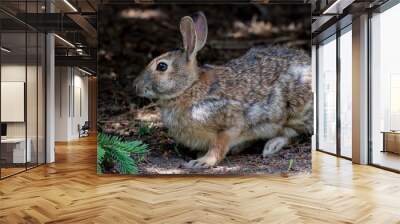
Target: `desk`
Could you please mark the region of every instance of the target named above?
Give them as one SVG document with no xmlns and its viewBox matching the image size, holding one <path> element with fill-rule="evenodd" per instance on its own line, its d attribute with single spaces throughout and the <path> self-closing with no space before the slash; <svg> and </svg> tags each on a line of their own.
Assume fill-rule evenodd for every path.
<svg viewBox="0 0 400 224">
<path fill-rule="evenodd" d="M 5 159 L 7 163 L 22 163 L 31 162 L 31 147 L 32 143 L 30 138 L 26 139 L 28 144 L 25 144 L 25 138 L 4 138 L 6 139 L 1 139 L 2 160 L 3 159 Z M 26 150 L 25 152 L 25 145 L 27 145 Z"/>
<path fill-rule="evenodd" d="M 385 131 L 387 132 L 382 132 L 383 134 L 383 152 L 390 152 L 398 154 L 400 154 L 400 131 Z"/>
</svg>

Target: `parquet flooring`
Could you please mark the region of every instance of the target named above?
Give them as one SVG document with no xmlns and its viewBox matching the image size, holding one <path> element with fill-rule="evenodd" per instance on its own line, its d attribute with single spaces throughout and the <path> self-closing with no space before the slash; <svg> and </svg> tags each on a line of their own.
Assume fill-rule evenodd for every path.
<svg viewBox="0 0 400 224">
<path fill-rule="evenodd" d="M 21 168 L 8 168 L 10 167 L 4 168 L 5 167 L 1 168 L 1 173 L 2 177 L 6 177 L 17 173 L 21 172 L 25 170 L 25 167 Z"/>
<path fill-rule="evenodd" d="M 56 144 L 56 163 L 40 167 L 7 179 L 0 181 L 0 223 L 159 223 L 323 223 L 368 223 L 375 224 L 400 223 L 400 175 L 368 166 L 353 165 L 351 162 L 318 152 L 313 152 L 313 174 L 288 177 L 278 176 L 228 177 L 144 177 L 120 176 L 97 176 L 95 167 L 96 155 L 96 139 L 92 137 L 67 144 Z"/>
</svg>

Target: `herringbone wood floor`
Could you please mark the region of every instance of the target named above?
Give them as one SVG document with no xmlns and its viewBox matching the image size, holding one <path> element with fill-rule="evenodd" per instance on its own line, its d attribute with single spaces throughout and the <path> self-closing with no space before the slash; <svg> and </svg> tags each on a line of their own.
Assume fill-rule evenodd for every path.
<svg viewBox="0 0 400 224">
<path fill-rule="evenodd" d="M 153 178 L 122 176 L 97 176 L 95 172 L 96 148 L 95 138 L 87 138 L 81 141 L 57 145 L 57 163 L 43 166 L 19 175 L 0 181 L 0 223 L 158 223 L 309 223 L 371 223 L 375 224 L 400 223 L 400 175 L 381 170 L 373 167 L 353 165 L 348 161 L 317 152 L 313 154 L 313 174 L 286 178 L 277 176 L 237 177 L 159 177 Z"/>
</svg>

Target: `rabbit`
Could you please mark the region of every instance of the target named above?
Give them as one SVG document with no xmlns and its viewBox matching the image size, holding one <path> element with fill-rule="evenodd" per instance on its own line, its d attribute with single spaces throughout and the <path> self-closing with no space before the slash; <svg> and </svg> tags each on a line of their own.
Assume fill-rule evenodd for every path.
<svg viewBox="0 0 400 224">
<path fill-rule="evenodd" d="M 170 135 L 178 142 L 188 147 L 192 150 L 203 152 L 203 156 L 182 165 L 186 168 L 191 169 L 211 168 L 223 160 L 229 151 L 247 142 L 262 139 L 267 141 L 264 147 L 262 155 L 266 157 L 274 154 L 290 143 L 295 138 L 300 135 L 311 135 L 313 130 L 313 96 L 311 88 L 311 80 L 310 57 L 305 51 L 281 46 L 273 46 L 265 48 L 259 47 L 252 48 L 240 58 L 234 59 L 221 66 L 199 66 L 196 59 L 197 53 L 205 46 L 208 32 L 207 21 L 203 12 L 198 12 L 193 15 L 183 17 L 180 22 L 180 30 L 183 40 L 183 49 L 176 50 L 165 53 L 152 60 L 134 81 L 134 87 L 138 96 L 157 100 L 160 107 L 162 121 L 167 128 Z"/>
</svg>

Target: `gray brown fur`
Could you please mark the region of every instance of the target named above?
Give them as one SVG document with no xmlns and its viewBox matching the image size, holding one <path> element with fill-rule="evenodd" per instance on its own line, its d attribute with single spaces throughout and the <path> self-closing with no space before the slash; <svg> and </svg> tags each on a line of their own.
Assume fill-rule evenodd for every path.
<svg viewBox="0 0 400 224">
<path fill-rule="evenodd" d="M 229 151 L 246 142 L 258 139 L 268 139 L 264 149 L 263 155 L 268 156 L 278 151 L 298 135 L 311 134 L 313 129 L 313 97 L 311 89 L 311 61 L 309 55 L 304 51 L 284 47 L 252 48 L 244 56 L 233 60 L 222 66 L 216 66 L 198 67 L 195 54 L 204 46 L 207 34 L 206 19 L 203 13 L 197 13 L 196 17 L 184 17 L 181 22 L 181 31 L 184 41 L 184 50 L 179 50 L 166 53 L 154 59 L 136 80 L 135 85 L 138 94 L 145 97 L 159 99 L 161 110 L 162 119 L 170 134 L 179 142 L 194 150 L 207 151 L 203 157 L 190 161 L 185 166 L 189 168 L 206 168 L 215 165 L 223 159 Z M 161 72 L 156 70 L 156 65 L 161 62 L 168 63 L 168 70 Z"/>
</svg>

